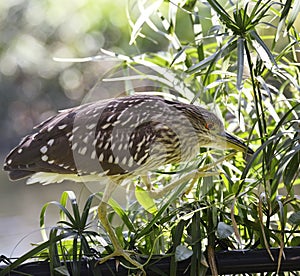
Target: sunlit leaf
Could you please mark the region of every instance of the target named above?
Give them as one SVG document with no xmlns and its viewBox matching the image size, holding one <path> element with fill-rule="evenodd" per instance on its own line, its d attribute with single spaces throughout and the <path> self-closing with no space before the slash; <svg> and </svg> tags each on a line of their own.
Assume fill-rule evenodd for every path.
<svg viewBox="0 0 300 276">
<path fill-rule="evenodd" d="M 188 68 L 187 72 L 190 73 L 195 73 L 209 66 L 211 67 L 214 64 L 221 58 L 230 53 L 236 46 L 236 42 L 235 38 L 232 38 L 220 49 L 216 51 L 216 52 L 198 63 L 195 64 L 189 68 Z"/>
<path fill-rule="evenodd" d="M 129 43 L 132 44 L 135 40 L 139 33 L 142 27 L 147 20 L 149 20 L 150 16 L 156 11 L 157 11 L 163 2 L 163 0 L 157 0 L 159 1 L 155 1 L 142 11 L 142 12 L 140 16 L 137 20 L 133 27 L 131 35 L 131 38 Z"/>
<path fill-rule="evenodd" d="M 176 261 L 182 261 L 187 259 L 191 257 L 193 253 L 193 251 L 188 248 L 187 247 L 182 245 L 178 245 L 176 248 L 175 253 L 175 257 Z"/>
<path fill-rule="evenodd" d="M 232 226 L 228 225 L 227 224 L 223 222 L 219 222 L 217 228 L 217 233 L 220 239 L 225 239 L 232 235 L 234 232 L 234 230 Z"/>
<path fill-rule="evenodd" d="M 252 38 L 253 38 L 252 42 L 255 49 L 265 64 L 268 69 L 272 69 L 273 66 L 277 66 L 276 60 L 271 52 L 264 42 L 257 33 L 256 31 L 251 31 L 250 33 Z"/>
<path fill-rule="evenodd" d="M 245 39 L 243 38 L 238 38 L 237 43 L 237 78 L 237 82 L 236 86 L 239 91 L 242 87 L 242 84 L 244 68 L 244 47 Z"/>
<path fill-rule="evenodd" d="M 227 12 L 218 1 L 212 0 L 208 0 L 208 2 L 217 13 L 220 17 L 221 19 L 229 28 L 236 29 L 236 25 L 235 24 L 228 13 Z"/>
<path fill-rule="evenodd" d="M 285 184 L 285 185 L 290 186 L 293 182 L 294 181 L 296 176 L 299 176 L 300 168 L 300 147 L 298 147 L 298 151 L 296 151 L 294 155 L 291 159 L 287 165 L 283 175 L 283 180 Z"/>
<path fill-rule="evenodd" d="M 294 236 L 296 237 L 293 237 L 291 242 L 291 246 L 300 246 L 300 237 Z"/>
<path fill-rule="evenodd" d="M 289 30 L 294 24 L 297 18 L 298 16 L 299 18 L 300 6 L 300 1 L 296 0 L 294 0 L 293 3 L 293 5 L 290 4 L 290 6 L 292 6 L 290 15 L 288 19 L 287 30 Z M 292 1 L 288 0 L 287 3 L 289 3 Z"/>
<path fill-rule="evenodd" d="M 300 225 L 300 211 L 298 211 L 296 212 L 291 214 L 289 218 L 288 217 L 288 221 L 290 224 L 299 225 Z"/>
<path fill-rule="evenodd" d="M 150 197 L 149 193 L 142 188 L 138 186 L 136 186 L 135 193 L 135 195 L 138 201 L 145 210 L 152 214 L 156 213 L 157 212 L 157 208 L 155 203 L 153 199 L 153 198 Z"/>
<path fill-rule="evenodd" d="M 111 197 L 108 201 L 108 203 L 114 210 L 123 221 L 130 231 L 135 232 L 134 227 L 128 217 L 123 208 L 112 198 Z"/>
</svg>

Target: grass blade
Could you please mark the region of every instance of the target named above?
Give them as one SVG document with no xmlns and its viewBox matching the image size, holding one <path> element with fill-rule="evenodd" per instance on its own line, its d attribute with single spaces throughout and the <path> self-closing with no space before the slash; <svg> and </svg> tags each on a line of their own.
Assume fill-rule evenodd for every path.
<svg viewBox="0 0 300 276">
<path fill-rule="evenodd" d="M 152 14 L 156 12 L 163 2 L 163 0 L 157 0 L 142 11 L 141 15 L 139 17 L 133 27 L 129 44 L 132 45 L 139 34 L 139 33 L 142 27 L 145 23 L 149 19 Z"/>
<path fill-rule="evenodd" d="M 136 231 L 132 223 L 125 212 L 124 211 L 122 207 L 112 198 L 111 197 L 108 201 L 108 203 L 114 210 L 122 220 L 131 232 L 135 233 Z"/>
<path fill-rule="evenodd" d="M 273 66 L 278 67 L 275 59 L 273 55 L 266 45 L 257 33 L 256 31 L 252 30 L 251 32 L 250 30 L 250 35 L 253 40 L 252 41 L 253 45 L 257 52 L 260 57 L 265 64 L 268 69 L 271 70 Z"/>
<path fill-rule="evenodd" d="M 242 84 L 244 68 L 244 47 L 245 39 L 240 37 L 237 41 L 237 81 L 236 88 L 239 90 L 243 89 L 242 88 Z"/>
</svg>

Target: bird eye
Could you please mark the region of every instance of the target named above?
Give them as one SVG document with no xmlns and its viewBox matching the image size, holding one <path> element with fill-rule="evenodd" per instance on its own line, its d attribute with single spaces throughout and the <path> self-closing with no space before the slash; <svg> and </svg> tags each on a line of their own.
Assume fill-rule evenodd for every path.
<svg viewBox="0 0 300 276">
<path fill-rule="evenodd" d="M 206 129 L 209 130 L 213 130 L 214 128 L 214 124 L 210 122 L 211 123 L 206 123 L 205 126 Z"/>
</svg>

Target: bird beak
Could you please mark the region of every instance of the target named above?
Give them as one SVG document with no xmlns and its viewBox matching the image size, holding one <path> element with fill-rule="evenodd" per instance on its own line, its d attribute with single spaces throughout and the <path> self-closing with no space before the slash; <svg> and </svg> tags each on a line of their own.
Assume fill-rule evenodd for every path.
<svg viewBox="0 0 300 276">
<path fill-rule="evenodd" d="M 226 148 L 228 148 L 235 149 L 235 150 L 244 152 L 248 154 L 252 154 L 255 152 L 244 143 L 240 140 L 232 135 L 226 132 L 225 131 L 224 137 L 225 135 Z"/>
</svg>

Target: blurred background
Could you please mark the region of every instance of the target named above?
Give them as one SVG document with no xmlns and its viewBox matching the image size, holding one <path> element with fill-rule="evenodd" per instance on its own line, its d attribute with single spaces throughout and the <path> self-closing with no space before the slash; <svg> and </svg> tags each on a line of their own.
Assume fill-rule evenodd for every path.
<svg viewBox="0 0 300 276">
<path fill-rule="evenodd" d="M 59 110 L 80 104 L 91 89 L 97 87 L 94 91 L 98 98 L 107 98 L 121 92 L 106 88 L 101 84 L 101 77 L 112 68 L 113 64 L 109 62 L 70 63 L 53 61 L 53 57 L 68 58 L 77 58 L 97 55 L 101 48 L 127 54 L 139 53 L 135 46 L 129 46 L 130 28 L 126 14 L 129 9 L 134 15 L 135 1 L 111 0 L 67 0 L 63 1 L 45 0 L 12 0 L 0 2 L 0 130 L 1 134 L 0 147 L 0 163 L 2 168 L 6 154 L 17 145 L 22 137 L 31 132 L 33 127 Z M 54 184 L 46 186 L 36 185 L 27 186 L 24 181 L 10 182 L 6 173 L 0 169 L 0 254 L 9 257 L 17 257 L 33 246 L 29 243 L 42 241 L 39 231 L 39 216 L 42 206 L 47 202 L 53 200 L 59 200 L 62 191 L 73 190 L 83 203 L 89 192 L 83 185 L 71 183 Z M 164 42 L 158 43 L 141 43 L 139 51 L 162 49 Z M 50 208 L 47 220 L 49 226 L 60 218 L 58 209 Z"/>
</svg>

